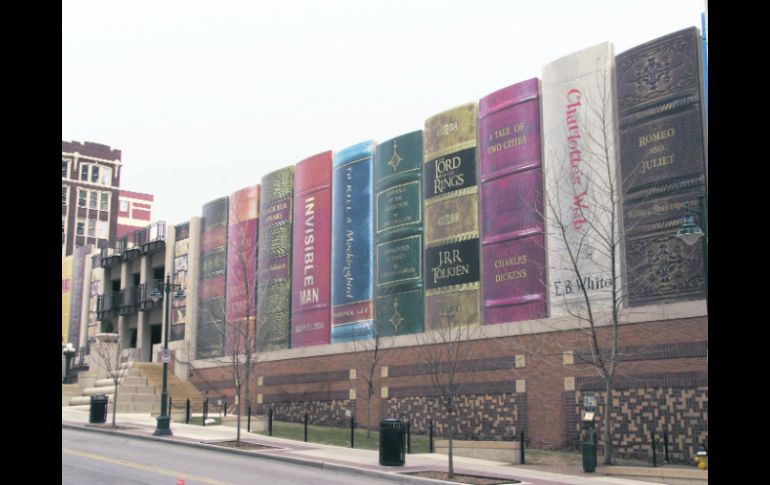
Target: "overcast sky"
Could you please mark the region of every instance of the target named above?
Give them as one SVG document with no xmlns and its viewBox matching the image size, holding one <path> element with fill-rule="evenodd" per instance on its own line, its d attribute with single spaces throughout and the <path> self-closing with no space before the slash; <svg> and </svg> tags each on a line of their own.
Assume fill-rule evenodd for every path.
<svg viewBox="0 0 770 485">
<path fill-rule="evenodd" d="M 178 0 L 147 1 L 63 0 L 62 5 L 62 140 L 98 142 L 122 150 L 122 189 L 155 195 L 154 219 L 177 224 L 201 213 L 202 204 L 259 182 L 263 175 L 328 149 L 337 151 L 367 139 L 382 141 L 423 127 L 425 118 L 523 80 L 541 76 L 544 64 L 603 41 L 613 42 L 616 54 L 665 34 L 700 24 L 704 0 L 551 0 L 427 0 L 389 1 L 344 0 L 218 1 Z"/>
</svg>

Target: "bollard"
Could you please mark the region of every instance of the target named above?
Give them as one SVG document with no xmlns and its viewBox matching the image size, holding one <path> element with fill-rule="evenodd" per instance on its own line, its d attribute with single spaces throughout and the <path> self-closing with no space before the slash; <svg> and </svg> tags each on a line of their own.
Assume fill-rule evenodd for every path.
<svg viewBox="0 0 770 485">
<path fill-rule="evenodd" d="M 434 453 L 433 432 L 433 423 L 431 419 L 429 422 L 429 453 Z"/>
<path fill-rule="evenodd" d="M 205 422 L 207 417 L 208 411 L 208 398 L 204 400 L 203 409 L 203 419 L 202 424 L 205 428 Z"/>
<path fill-rule="evenodd" d="M 227 417 L 227 403 L 225 400 L 223 405 L 224 407 L 224 417 Z"/>
<path fill-rule="evenodd" d="M 656 450 L 655 435 L 653 430 L 651 433 L 652 446 L 653 466 L 653 467 L 657 467 L 657 459 Z"/>
<path fill-rule="evenodd" d="M 270 409 L 269 407 L 268 420 L 268 426 L 269 436 L 272 436 L 273 424 L 273 411 L 272 406 Z"/>
<path fill-rule="evenodd" d="M 304 441 L 307 442 L 308 440 L 308 415 L 309 414 L 305 413 L 304 418 Z"/>
<path fill-rule="evenodd" d="M 525 464 L 525 435 L 523 430 L 521 430 L 520 435 L 520 464 Z"/>
<path fill-rule="evenodd" d="M 190 401 L 189 397 L 186 401 L 185 414 L 185 423 L 188 424 L 190 423 L 191 415 Z"/>
<path fill-rule="evenodd" d="M 411 454 L 411 439 L 410 426 L 411 422 L 409 419 L 406 424 L 406 432 L 407 454 Z"/>
<path fill-rule="evenodd" d="M 354 415 L 351 415 L 350 428 L 351 444 L 351 448 L 354 448 L 354 435 L 355 419 Z"/>
<path fill-rule="evenodd" d="M 668 440 L 668 429 L 664 430 L 664 455 L 665 463 L 670 463 L 669 459 Z"/>
<path fill-rule="evenodd" d="M 250 404 L 247 409 L 247 432 L 250 432 L 251 416 L 251 409 Z"/>
</svg>

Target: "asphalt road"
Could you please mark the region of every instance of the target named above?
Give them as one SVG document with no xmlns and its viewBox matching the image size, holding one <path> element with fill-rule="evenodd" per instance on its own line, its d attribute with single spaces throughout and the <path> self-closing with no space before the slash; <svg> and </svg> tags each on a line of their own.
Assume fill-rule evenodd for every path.
<svg viewBox="0 0 770 485">
<path fill-rule="evenodd" d="M 182 479 L 185 485 L 213 484 L 217 485 L 240 484 L 288 484 L 339 485 L 368 483 L 375 484 L 391 484 L 396 482 L 387 481 L 253 457 L 247 457 L 104 434 L 66 429 L 62 429 L 62 485 L 97 484 L 101 485 L 164 484 L 178 485 Z"/>
</svg>

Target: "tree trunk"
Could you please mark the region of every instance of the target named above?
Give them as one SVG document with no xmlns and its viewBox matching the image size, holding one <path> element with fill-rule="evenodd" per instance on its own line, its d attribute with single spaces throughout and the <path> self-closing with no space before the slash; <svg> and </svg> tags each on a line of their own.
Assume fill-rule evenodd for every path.
<svg viewBox="0 0 770 485">
<path fill-rule="evenodd" d="M 112 416 L 112 427 L 114 428 L 116 425 L 116 412 L 118 393 L 118 382 L 117 380 L 113 382 L 115 382 L 112 407 L 113 405 Z"/>
<path fill-rule="evenodd" d="M 453 459 L 453 430 L 454 426 L 453 407 L 451 403 L 451 397 L 450 399 L 450 403 L 448 407 L 448 425 L 449 429 L 448 444 L 448 455 L 449 475 L 449 479 L 454 478 Z"/>
<path fill-rule="evenodd" d="M 610 430 L 611 422 L 611 413 L 612 397 L 613 383 L 611 378 L 606 378 L 605 383 L 606 401 L 605 406 L 605 410 L 603 418 L 603 426 L 602 435 L 605 446 L 604 447 L 604 454 L 603 459 L 605 465 L 611 465 L 612 459 L 612 454 L 611 429 Z"/>
<path fill-rule="evenodd" d="M 236 438 L 236 442 L 240 445 L 241 435 L 241 420 L 240 401 L 239 396 L 240 398 L 240 391 L 236 389 L 235 397 L 234 402 L 235 400 L 235 405 L 237 417 L 237 421 L 236 425 L 237 431 Z"/>
</svg>

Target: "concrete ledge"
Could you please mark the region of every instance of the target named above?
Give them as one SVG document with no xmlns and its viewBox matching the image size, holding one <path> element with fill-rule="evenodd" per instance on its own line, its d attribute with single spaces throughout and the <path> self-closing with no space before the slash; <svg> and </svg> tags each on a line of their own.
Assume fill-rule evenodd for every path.
<svg viewBox="0 0 770 485">
<path fill-rule="evenodd" d="M 657 467 L 636 467 L 608 466 L 601 470 L 602 474 L 615 477 L 622 477 L 635 480 L 661 483 L 665 483 L 669 485 L 706 485 L 708 482 L 708 471 L 700 470 L 694 467 L 693 469 L 683 468 Z"/>
<path fill-rule="evenodd" d="M 267 432 L 268 426 L 267 417 L 263 415 L 252 415 L 251 420 L 251 433 L 260 433 Z M 230 415 L 221 417 L 221 425 L 235 427 L 237 427 L 237 415 L 232 414 Z M 248 418 L 247 415 L 241 415 L 241 430 L 247 430 L 247 422 Z"/>
<path fill-rule="evenodd" d="M 483 441 L 453 440 L 453 455 L 489 460 L 513 464 L 520 464 L 519 441 Z M 448 440 L 436 440 L 435 445 L 435 452 L 441 454 L 448 454 Z"/>
</svg>

